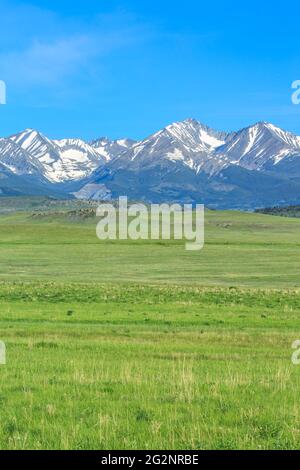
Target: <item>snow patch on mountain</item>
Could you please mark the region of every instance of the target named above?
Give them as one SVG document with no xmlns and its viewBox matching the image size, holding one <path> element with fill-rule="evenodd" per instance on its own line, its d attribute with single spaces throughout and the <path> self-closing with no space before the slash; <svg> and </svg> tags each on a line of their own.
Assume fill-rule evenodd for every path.
<svg viewBox="0 0 300 470">
<path fill-rule="evenodd" d="M 277 164 L 285 158 L 294 155 L 299 154 L 300 146 L 300 137 L 285 131 L 269 123 L 261 122 L 239 131 L 231 135 L 227 140 L 224 145 L 216 149 L 216 153 L 220 158 L 224 157 L 228 157 L 228 164 L 234 164 L 250 170 L 256 170 L 261 171 L 265 169 Z"/>
<path fill-rule="evenodd" d="M 289 177 L 295 169 L 295 165 L 300 165 L 300 137 L 269 123 L 261 122 L 232 133 L 219 132 L 193 119 L 187 119 L 183 121 L 171 124 L 140 141 L 123 138 L 112 141 L 105 136 L 88 143 L 81 139 L 68 139 L 52 140 L 33 129 L 26 129 L 20 133 L 0 140 L 0 165 L 16 175 L 33 175 L 52 184 L 71 182 L 79 182 L 84 189 L 82 193 L 78 192 L 80 197 L 88 194 L 105 197 L 106 188 L 86 185 L 96 184 L 100 174 L 106 174 L 112 178 L 120 171 L 123 175 L 147 172 L 147 178 L 151 179 L 153 173 L 159 174 L 164 181 L 171 174 L 192 171 L 197 178 L 203 175 L 213 181 L 223 170 L 238 167 L 256 172 L 282 172 Z"/>
<path fill-rule="evenodd" d="M 44 136 L 40 133 L 32 129 L 27 129 L 21 133 L 10 137 L 12 141 L 29 154 L 37 161 L 41 164 L 41 171 L 43 176 L 51 182 L 56 183 L 81 179 L 87 176 L 100 165 L 105 163 L 103 156 L 94 148 L 82 140 L 78 139 L 73 139 L 51 140 Z"/>
</svg>

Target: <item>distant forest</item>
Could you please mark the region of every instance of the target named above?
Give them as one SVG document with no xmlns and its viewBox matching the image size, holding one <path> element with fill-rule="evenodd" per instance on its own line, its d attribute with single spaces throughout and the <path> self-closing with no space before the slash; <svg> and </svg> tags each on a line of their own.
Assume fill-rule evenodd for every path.
<svg viewBox="0 0 300 470">
<path fill-rule="evenodd" d="M 275 215 L 279 216 L 288 217 L 300 218 L 300 205 L 297 205 L 293 206 L 279 207 L 275 207 L 260 209 L 258 209 L 254 212 L 270 215 Z"/>
</svg>

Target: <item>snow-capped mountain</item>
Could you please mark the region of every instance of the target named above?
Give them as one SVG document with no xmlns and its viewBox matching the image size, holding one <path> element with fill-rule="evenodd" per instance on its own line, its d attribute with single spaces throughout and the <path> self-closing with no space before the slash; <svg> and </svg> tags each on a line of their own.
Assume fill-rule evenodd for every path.
<svg viewBox="0 0 300 470">
<path fill-rule="evenodd" d="M 105 160 L 98 151 L 87 143 L 79 139 L 51 140 L 34 130 L 28 129 L 18 134 L 12 136 L 8 139 L 15 143 L 23 150 L 32 156 L 35 160 L 41 164 L 43 176 L 51 182 L 58 183 L 73 180 L 78 180 L 87 176 L 96 168 L 105 163 Z"/>
<path fill-rule="evenodd" d="M 166 159 L 172 161 L 181 161 L 192 168 L 195 168 L 200 161 L 208 155 L 212 155 L 215 149 L 225 144 L 227 134 L 215 131 L 193 119 L 188 119 L 182 122 L 172 124 L 163 129 L 142 141 L 137 143 L 130 148 L 125 157 L 127 159 L 141 163 L 157 162 L 158 159 Z"/>
<path fill-rule="evenodd" d="M 233 134 L 226 140 L 225 144 L 217 149 L 217 155 L 223 155 L 228 164 L 236 164 L 244 168 L 251 170 L 257 170 L 270 169 L 288 156 L 299 155 L 300 147 L 300 137 L 285 131 L 269 123 L 261 122 Z"/>
<path fill-rule="evenodd" d="M 216 149 L 225 144 L 227 136 L 225 132 L 219 132 L 215 131 L 193 119 L 188 119 L 184 121 L 172 124 L 139 142 L 133 142 L 128 146 L 127 150 L 119 152 L 109 163 L 104 169 L 115 170 L 122 168 L 131 168 L 137 171 L 140 169 L 150 168 L 157 165 L 168 166 L 169 162 L 183 164 L 198 173 L 201 168 L 209 170 L 211 166 L 219 166 L 215 156 Z"/>
<path fill-rule="evenodd" d="M 131 139 L 120 139 L 112 141 L 107 138 L 108 137 L 103 137 L 92 142 L 91 145 L 97 152 L 100 155 L 106 160 L 104 161 L 109 161 L 114 158 L 118 156 L 130 149 L 130 148 L 137 142 Z"/>
<path fill-rule="evenodd" d="M 198 173 L 203 172 L 211 176 L 218 174 L 221 170 L 231 165 L 237 165 L 248 170 L 269 170 L 287 157 L 299 155 L 300 147 L 300 138 L 269 123 L 259 123 L 234 133 L 217 132 L 193 119 L 188 119 L 182 122 L 174 123 L 170 125 L 140 142 L 132 143 L 126 150 L 121 149 L 114 154 L 108 167 L 113 167 L 117 168 L 123 165 L 134 167 L 154 165 L 165 160 L 183 163 Z"/>
<path fill-rule="evenodd" d="M 140 142 L 135 143 L 131 148 L 112 159 L 104 166 L 96 170 L 88 180 L 87 184 L 101 185 L 115 197 L 120 194 L 127 194 L 130 198 L 151 201 L 172 200 L 190 202 L 203 201 L 213 207 L 243 207 L 250 208 L 268 204 L 300 201 L 300 181 L 295 180 L 295 164 L 300 178 L 300 138 L 267 123 L 260 123 L 235 133 L 217 132 L 192 119 L 188 119 L 182 122 L 174 123 Z M 93 197 L 93 192 L 89 190 L 89 197 Z"/>
<path fill-rule="evenodd" d="M 229 133 L 216 131 L 193 119 L 188 119 L 184 121 L 171 124 L 141 141 L 126 139 L 110 140 L 105 137 L 89 142 L 78 139 L 51 140 L 37 131 L 30 129 L 0 140 L 0 195 L 1 193 L 1 174 L 5 174 L 6 182 L 4 194 L 9 186 L 10 177 L 15 177 L 10 181 L 18 182 L 18 193 L 22 192 L 20 178 L 26 178 L 26 195 L 28 192 L 28 177 L 32 187 L 42 188 L 43 193 L 62 192 L 68 197 L 107 199 L 123 194 L 133 198 L 149 201 L 173 200 L 184 202 L 203 202 L 213 207 L 237 207 L 252 208 L 269 204 L 300 203 L 300 137 L 285 131 L 269 123 L 261 122 L 236 132 Z"/>
<path fill-rule="evenodd" d="M 19 175 L 27 174 L 28 175 L 38 175 L 43 172 L 43 168 L 39 161 L 37 160 L 29 153 L 12 140 L 3 138 L 0 141 L 0 163 L 8 170 L 14 174 Z"/>
<path fill-rule="evenodd" d="M 112 141 L 106 138 L 99 139 L 91 143 L 88 143 L 80 139 L 73 139 L 51 140 L 46 137 L 37 131 L 32 129 L 28 129 L 18 134 L 10 136 L 7 140 L 17 145 L 20 151 L 25 151 L 39 165 L 40 171 L 45 178 L 53 183 L 59 183 L 83 179 L 92 173 L 95 169 L 100 167 L 113 158 L 129 148 L 135 142 L 127 139 Z M 10 154 L 14 157 L 14 151 Z"/>
</svg>

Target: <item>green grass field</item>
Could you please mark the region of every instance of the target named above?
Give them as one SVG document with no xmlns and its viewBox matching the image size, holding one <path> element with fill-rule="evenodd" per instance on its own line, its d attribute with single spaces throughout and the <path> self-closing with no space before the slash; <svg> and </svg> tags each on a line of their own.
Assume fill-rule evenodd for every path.
<svg viewBox="0 0 300 470">
<path fill-rule="evenodd" d="M 180 241 L 99 242 L 95 234 L 96 220 L 71 221 L 63 214 L 32 217 L 30 212 L 23 211 L 16 214 L 3 214 L 0 218 L 0 338 L 7 346 L 7 365 L 0 365 L 0 449 L 256 449 L 292 449 L 300 447 L 300 368 L 291 363 L 292 342 L 300 337 L 300 295 L 299 282 L 300 260 L 300 220 L 263 215 L 232 212 L 206 212 L 206 245 L 201 252 L 187 252 Z"/>
</svg>

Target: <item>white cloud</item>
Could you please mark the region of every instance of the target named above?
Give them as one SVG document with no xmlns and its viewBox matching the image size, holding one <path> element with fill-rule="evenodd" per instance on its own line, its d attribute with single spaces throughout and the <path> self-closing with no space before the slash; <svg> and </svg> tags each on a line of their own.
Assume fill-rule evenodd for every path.
<svg viewBox="0 0 300 470">
<path fill-rule="evenodd" d="M 20 84 L 25 86 L 36 85 L 44 85 L 55 84 L 69 75 L 73 73 L 89 59 L 93 55 L 91 45 L 91 39 L 87 37 L 75 37 L 59 39 L 47 43 L 37 40 L 26 49 L 22 51 L 15 51 L 0 55 L 0 64 L 4 77 L 8 77 L 6 80 L 14 84 Z"/>
<path fill-rule="evenodd" d="M 6 26 L 0 32 L 0 62 L 1 78 L 5 79 L 11 88 L 22 90 L 34 87 L 57 87 L 61 90 L 68 87 L 78 79 L 86 81 L 101 77 L 103 59 L 115 50 L 129 47 L 147 35 L 146 28 L 129 15 L 119 12 L 108 15 L 97 15 L 84 21 L 70 17 L 66 18 L 60 17 L 53 12 L 30 6 L 10 6 L 6 3 L 5 8 Z M 3 36 L 5 36 L 5 49 L 1 44 Z"/>
</svg>

